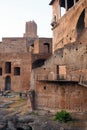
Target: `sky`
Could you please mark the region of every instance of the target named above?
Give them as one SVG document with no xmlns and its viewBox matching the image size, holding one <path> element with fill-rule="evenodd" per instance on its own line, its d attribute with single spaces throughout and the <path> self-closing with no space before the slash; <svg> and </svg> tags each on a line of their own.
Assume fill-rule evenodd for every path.
<svg viewBox="0 0 87 130">
<path fill-rule="evenodd" d="M 25 24 L 26 22 L 34 20 L 37 24 L 37 35 L 40 37 L 52 37 L 52 32 L 50 22 L 51 24 L 52 12 L 52 8 L 49 4 L 51 0 L 0 0 L 0 39 L 1 41 L 3 37 L 23 37 L 23 35 L 25 31 Z"/>
</svg>

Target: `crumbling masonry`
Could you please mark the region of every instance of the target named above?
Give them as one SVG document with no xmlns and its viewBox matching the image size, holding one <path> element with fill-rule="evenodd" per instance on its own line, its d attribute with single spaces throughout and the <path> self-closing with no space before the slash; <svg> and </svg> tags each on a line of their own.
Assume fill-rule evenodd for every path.
<svg viewBox="0 0 87 130">
<path fill-rule="evenodd" d="M 44 64 L 44 62 L 52 53 L 52 39 L 50 38 L 39 38 L 37 35 L 37 26 L 35 22 L 33 21 L 28 21 L 30 22 L 26 22 L 26 27 L 24 37 L 20 37 L 16 38 L 17 37 L 3 38 L 1 43 L 0 41 L 0 89 L 1 91 L 8 90 L 18 92 L 25 92 L 29 90 L 30 86 L 30 79 L 31 69 L 37 66 L 38 65 L 40 66 Z M 35 64 L 34 66 L 34 62 L 37 62 L 36 66 Z"/>
<path fill-rule="evenodd" d="M 52 5 L 53 14 L 52 22 L 51 22 L 53 33 L 53 53 L 50 58 L 48 58 L 42 66 L 37 68 L 32 69 L 31 82 L 31 87 L 35 92 L 35 108 L 37 109 L 41 109 L 51 111 L 57 111 L 63 109 L 74 112 L 83 112 L 87 111 L 87 0 L 51 0 L 50 5 Z M 61 15 L 61 11 L 63 7 L 65 9 L 65 13 L 62 17 Z"/>
<path fill-rule="evenodd" d="M 87 0 L 51 0 L 50 4 L 52 7 L 53 12 L 52 16 L 52 20 L 51 24 L 53 33 L 53 42 L 51 38 L 39 38 L 37 35 L 37 26 L 34 21 L 26 22 L 26 30 L 22 38 L 3 38 L 0 44 L 0 89 L 6 90 L 10 90 L 20 92 L 28 91 L 30 98 L 31 103 L 29 105 L 33 109 L 37 109 L 52 111 L 54 112 L 63 109 L 74 112 L 87 112 Z M 64 9 L 65 13 L 62 17 L 61 10 Z"/>
</svg>

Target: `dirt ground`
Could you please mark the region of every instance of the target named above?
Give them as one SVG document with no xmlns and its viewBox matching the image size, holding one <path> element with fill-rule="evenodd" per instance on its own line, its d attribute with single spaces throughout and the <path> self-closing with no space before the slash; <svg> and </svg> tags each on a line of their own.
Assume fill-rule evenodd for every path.
<svg viewBox="0 0 87 130">
<path fill-rule="evenodd" d="M 36 111 L 31 111 L 28 106 L 27 97 L 19 97 L 21 96 L 17 93 L 9 93 L 8 95 L 4 96 L 1 95 L 0 98 L 0 130 L 20 130 L 19 127 L 19 126 L 22 127 L 22 130 L 87 130 L 87 113 L 72 113 L 72 117 L 76 119 L 75 120 L 71 122 L 66 123 L 62 123 L 53 120 L 53 114 L 45 111 L 40 110 Z M 32 129 L 29 128 L 31 127 Z"/>
</svg>

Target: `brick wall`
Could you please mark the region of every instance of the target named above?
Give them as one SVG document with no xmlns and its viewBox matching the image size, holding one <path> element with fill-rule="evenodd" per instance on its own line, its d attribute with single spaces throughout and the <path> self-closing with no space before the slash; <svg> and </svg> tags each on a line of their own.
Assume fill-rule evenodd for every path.
<svg viewBox="0 0 87 130">
<path fill-rule="evenodd" d="M 67 83 L 55 83 L 49 82 L 51 83 L 43 82 L 37 82 L 35 89 L 36 96 L 35 99 L 36 103 L 35 106 L 36 104 L 36 109 L 42 109 L 52 111 L 52 112 L 57 111 L 63 109 L 68 110 L 66 111 L 77 112 L 83 112 L 87 110 L 87 104 L 86 99 L 87 101 L 87 95 L 86 97 L 87 93 L 86 88 L 78 85 L 79 84 Z"/>
<path fill-rule="evenodd" d="M 83 12 L 84 9 L 85 15 L 83 20 L 85 25 L 85 29 L 86 29 L 87 22 L 86 18 L 87 20 L 87 1 L 85 0 L 81 1 L 83 0 L 79 0 L 78 3 L 77 3 L 68 10 L 64 16 L 62 16 L 59 20 L 59 13 L 60 13 L 58 9 L 58 5 L 57 7 L 59 1 L 55 0 L 55 2 L 53 4 L 53 16 L 56 15 L 57 19 L 56 23 L 57 22 L 56 28 L 55 26 L 53 29 L 53 42 L 54 52 L 57 48 L 61 48 L 66 44 L 75 42 L 76 40 L 80 38 L 80 41 L 84 42 L 86 41 L 86 37 L 85 36 L 87 35 L 86 30 L 85 32 L 81 31 L 77 32 L 77 24 L 82 12 Z M 77 36 L 80 35 L 84 35 L 85 40 L 84 38 L 84 40 Z"/>
<path fill-rule="evenodd" d="M 0 66 L 2 69 L 2 75 L 0 75 L 0 88 L 5 89 L 5 80 L 7 76 L 10 76 L 11 80 L 11 90 L 16 91 L 24 91 L 28 89 L 29 89 L 30 85 L 30 81 L 31 67 L 31 55 L 26 53 L 19 54 L 17 53 L 15 54 L 10 54 L 12 55 L 8 54 L 1 54 L 0 57 L 1 61 L 0 62 Z M 7 62 L 11 62 L 11 73 L 6 73 L 5 70 L 5 63 Z M 20 67 L 20 75 L 14 75 L 14 68 L 16 67 Z"/>
<path fill-rule="evenodd" d="M 41 54 L 42 53 L 43 54 L 52 53 L 52 38 L 39 38 L 35 40 L 34 45 L 34 52 L 33 50 L 34 54 Z"/>
<path fill-rule="evenodd" d="M 25 31 L 24 37 L 28 37 L 35 38 L 37 37 L 37 24 L 33 21 L 28 21 L 30 22 L 26 22 Z"/>
<path fill-rule="evenodd" d="M 19 53 L 23 52 L 27 52 L 26 43 L 26 39 L 24 38 L 4 38 L 3 37 L 2 42 L 0 45 L 0 53 L 4 53 L 2 52 L 7 53 L 15 53 L 19 52 Z"/>
<path fill-rule="evenodd" d="M 79 80 L 80 75 L 84 75 L 86 79 L 87 75 L 86 71 L 87 69 L 87 61 L 86 59 L 87 55 L 86 51 L 87 53 L 87 44 L 75 43 L 67 45 L 63 48 L 58 50 L 46 61 L 44 66 L 46 67 L 44 68 L 50 68 L 50 73 L 51 71 L 55 73 L 53 74 L 57 74 L 57 66 L 64 65 L 66 66 L 66 72 L 67 78 L 70 78 L 70 75 L 77 77 L 77 80 Z"/>
</svg>

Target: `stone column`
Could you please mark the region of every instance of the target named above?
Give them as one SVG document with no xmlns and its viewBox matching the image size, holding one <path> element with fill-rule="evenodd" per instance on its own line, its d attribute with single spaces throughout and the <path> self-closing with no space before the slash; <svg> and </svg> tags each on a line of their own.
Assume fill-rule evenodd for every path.
<svg viewBox="0 0 87 130">
<path fill-rule="evenodd" d="M 67 1 L 68 0 L 65 0 L 65 6 L 66 12 L 68 10 Z"/>
</svg>

